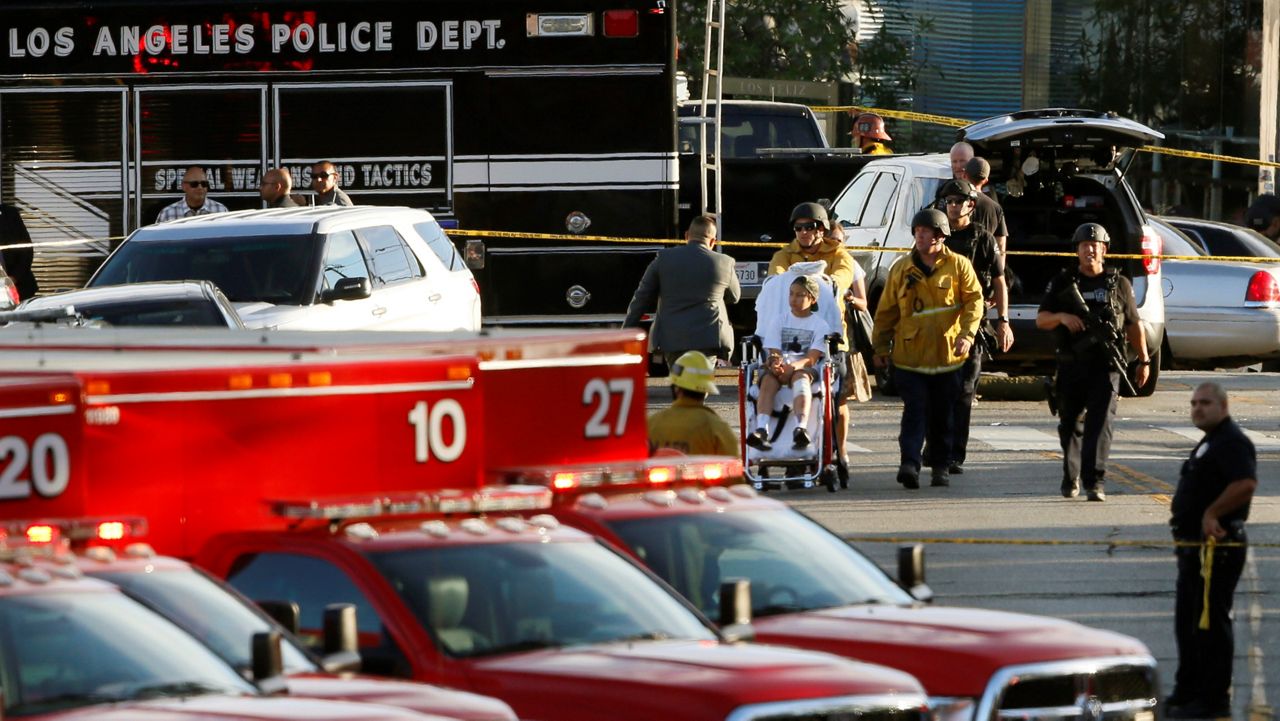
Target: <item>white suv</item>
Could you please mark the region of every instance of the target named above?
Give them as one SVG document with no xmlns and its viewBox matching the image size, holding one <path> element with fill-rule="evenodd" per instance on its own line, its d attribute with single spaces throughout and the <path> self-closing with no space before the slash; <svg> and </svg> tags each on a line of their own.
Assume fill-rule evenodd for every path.
<svg viewBox="0 0 1280 721">
<path fill-rule="evenodd" d="M 1010 316 L 1015 336 L 1014 347 L 984 364 L 984 369 L 1042 373 L 1054 363 L 1053 335 L 1035 328 L 1035 316 L 1049 280 L 1063 268 L 1075 265 L 1074 228 L 1088 221 L 1106 226 L 1112 240 L 1109 253 L 1137 256 L 1115 262 L 1132 282 L 1152 362 L 1148 383 L 1137 389 L 1138 395 L 1150 395 L 1155 389 L 1165 322 L 1160 269 L 1161 241 L 1122 175 L 1133 148 L 1150 143 L 1163 135 L 1134 121 L 1085 110 L 1047 109 L 994 117 L 963 128 L 958 134 L 992 164 L 991 181 L 1007 218 L 1009 267 L 1017 281 L 1010 288 Z M 833 202 L 831 209 L 845 229 L 847 245 L 879 247 L 888 251 L 858 251 L 853 254 L 868 273 L 867 290 L 873 309 L 892 265 L 912 244 L 910 222 L 915 212 L 934 202 L 938 188 L 952 175 L 947 154 L 881 156 L 869 162 Z"/>
<path fill-rule="evenodd" d="M 443 331 L 480 329 L 481 310 L 477 284 L 441 227 L 428 212 L 406 208 L 359 206 L 258 210 L 198 216 L 139 228 L 117 248 L 87 283 L 91 287 L 169 280 L 211 280 L 233 303 L 247 328 L 304 330 L 350 330 L 363 329 Z"/>
</svg>

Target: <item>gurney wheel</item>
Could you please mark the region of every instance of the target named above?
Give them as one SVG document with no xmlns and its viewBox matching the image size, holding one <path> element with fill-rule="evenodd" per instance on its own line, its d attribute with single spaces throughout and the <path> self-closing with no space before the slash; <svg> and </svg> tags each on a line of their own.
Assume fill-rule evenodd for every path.
<svg viewBox="0 0 1280 721">
<path fill-rule="evenodd" d="M 837 490 L 838 484 L 838 476 L 834 465 L 828 465 L 820 472 L 820 480 L 829 492 L 833 493 Z"/>
</svg>

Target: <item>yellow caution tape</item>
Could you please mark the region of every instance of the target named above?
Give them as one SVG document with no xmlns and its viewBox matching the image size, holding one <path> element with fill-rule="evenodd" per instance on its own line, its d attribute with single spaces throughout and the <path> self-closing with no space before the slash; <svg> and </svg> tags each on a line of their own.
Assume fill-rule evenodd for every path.
<svg viewBox="0 0 1280 721">
<path fill-rule="evenodd" d="M 447 229 L 447 234 L 469 237 L 564 241 L 590 243 L 660 245 L 678 245 L 687 242 L 682 239 L 555 234 L 469 229 Z M 46 250 L 51 248 L 91 244 L 124 240 L 124 235 L 111 237 L 79 239 L 22 244 L 6 245 L 5 249 L 33 248 Z M 1205 256 L 1161 255 L 1156 257 L 1167 260 L 1248 262 L 1252 263 L 1280 263 L 1280 258 L 1264 258 L 1244 256 Z M 785 248 L 790 242 L 771 242 L 718 241 L 718 245 L 726 247 L 761 248 Z M 1076 258 L 1076 253 L 1065 251 L 1006 251 L 1007 256 L 1051 257 Z M 879 252 L 904 253 L 910 251 L 910 247 L 893 248 L 878 246 L 845 246 L 849 252 Z M 1117 254 L 1107 254 L 1108 259 L 1125 259 L 1142 260 L 1149 257 L 1139 254 Z"/>
<path fill-rule="evenodd" d="M 1203 580 L 1203 593 L 1202 610 L 1198 626 L 1200 630 L 1208 630 L 1210 626 L 1210 585 L 1214 553 L 1217 539 L 1211 536 L 1207 540 L 1205 544 L 1200 551 L 1201 569 L 1200 573 Z"/>
<path fill-rule="evenodd" d="M 687 241 L 680 239 L 665 239 L 564 234 L 555 234 L 483 230 L 455 228 L 446 230 L 447 235 L 454 235 L 495 238 L 549 240 L 587 242 L 603 242 L 625 244 L 682 244 Z"/>
<path fill-rule="evenodd" d="M 1063 546 L 1145 547 L 1191 547 L 1200 548 L 1205 546 L 1205 542 L 1166 540 L 1123 540 L 1119 539 L 1105 540 L 1075 539 L 1069 540 L 998 538 L 901 537 L 863 536 L 845 535 L 841 539 L 851 543 L 887 543 L 910 544 L 921 543 L 963 545 Z M 1216 542 L 1217 548 L 1232 547 L 1245 547 L 1250 544 L 1255 548 L 1280 548 L 1280 543 L 1259 543 L 1247 544 L 1239 542 Z"/>
<path fill-rule="evenodd" d="M 821 113 L 834 112 L 868 112 L 895 119 L 919 122 L 923 122 L 957 128 L 969 125 L 976 121 L 913 112 L 851 105 L 853 106 L 809 106 L 812 111 Z M 1160 146 L 1142 146 L 1138 151 L 1186 158 L 1226 162 L 1263 167 L 1280 167 L 1280 162 L 1267 161 L 1219 154 L 1177 149 Z"/>
</svg>

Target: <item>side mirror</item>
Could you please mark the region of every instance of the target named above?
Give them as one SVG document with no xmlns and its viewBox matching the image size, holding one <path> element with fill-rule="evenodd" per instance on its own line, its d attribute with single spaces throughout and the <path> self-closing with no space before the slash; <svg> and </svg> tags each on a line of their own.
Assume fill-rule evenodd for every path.
<svg viewBox="0 0 1280 721">
<path fill-rule="evenodd" d="M 358 649 L 358 636 L 355 605 L 351 604 L 331 604 L 325 608 L 323 616 L 323 654 L 322 665 L 328 673 L 352 672 L 360 670 L 361 658 Z"/>
<path fill-rule="evenodd" d="M 370 297 L 372 290 L 371 284 L 368 278 L 360 277 L 338 279 L 333 288 L 322 293 L 321 302 L 330 303 L 340 300 L 356 300 Z"/>
<path fill-rule="evenodd" d="M 898 584 L 917 600 L 923 602 L 931 602 L 934 595 L 925 582 L 925 553 L 923 544 L 901 545 L 898 550 Z"/>
<path fill-rule="evenodd" d="M 746 579 L 729 579 L 721 583 L 719 599 L 720 603 L 718 624 L 726 641 L 733 643 L 753 640 L 755 636 L 751 623 L 752 617 L 752 610 L 750 592 L 750 581 Z"/>
<path fill-rule="evenodd" d="M 281 636 L 279 631 L 270 631 L 252 634 L 251 663 L 252 680 L 266 694 L 279 694 L 288 691 L 283 675 L 283 664 L 281 646 Z"/>
<path fill-rule="evenodd" d="M 300 628 L 300 607 L 296 602 L 271 600 L 264 600 L 255 602 L 265 613 L 291 633 L 298 635 Z"/>
</svg>

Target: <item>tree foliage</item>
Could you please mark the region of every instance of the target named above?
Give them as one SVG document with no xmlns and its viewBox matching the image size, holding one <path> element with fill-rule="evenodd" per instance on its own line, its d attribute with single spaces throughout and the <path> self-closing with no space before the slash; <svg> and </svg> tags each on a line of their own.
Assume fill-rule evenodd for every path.
<svg viewBox="0 0 1280 721">
<path fill-rule="evenodd" d="M 767 78 L 784 80 L 833 81 L 843 79 L 852 69 L 849 48 L 854 41 L 854 25 L 841 11 L 841 0 L 727 0 L 725 21 L 723 71 L 726 76 Z M 677 26 L 681 67 L 693 80 L 702 76 L 705 34 L 706 0 L 681 0 L 678 7 Z"/>
<path fill-rule="evenodd" d="M 1251 23 L 1245 0 L 1096 0 L 1092 13 L 1090 28 L 1081 38 L 1081 99 L 1084 106 L 1110 110 L 1154 125 L 1199 129 L 1246 126 L 1244 101 L 1255 70 L 1249 66 L 1244 53 Z"/>
</svg>

